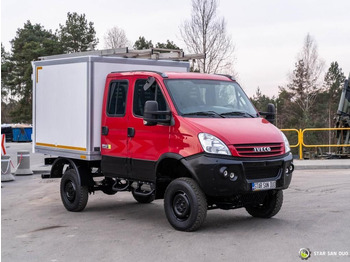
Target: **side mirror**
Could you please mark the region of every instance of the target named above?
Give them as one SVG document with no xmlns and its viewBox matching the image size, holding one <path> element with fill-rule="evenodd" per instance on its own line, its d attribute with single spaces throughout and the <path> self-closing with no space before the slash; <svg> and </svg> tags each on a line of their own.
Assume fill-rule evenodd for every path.
<svg viewBox="0 0 350 262">
<path fill-rule="evenodd" d="M 155 114 L 154 113 L 158 111 L 158 102 L 156 101 L 146 101 L 144 109 L 144 117 L 143 115 L 144 124 L 147 126 L 153 126 L 157 124 L 157 115 Z"/>
<path fill-rule="evenodd" d="M 143 121 L 144 119 L 144 125 L 149 126 L 153 126 L 157 124 L 157 123 L 170 124 L 171 122 L 171 112 L 169 111 L 158 111 L 158 102 L 153 100 L 150 100 L 145 102 Z"/>
<path fill-rule="evenodd" d="M 261 116 L 262 115 L 266 117 L 264 118 L 272 124 L 275 124 L 275 118 L 276 112 L 275 105 L 271 103 L 269 103 L 267 107 L 267 112 L 259 112 Z"/>
<path fill-rule="evenodd" d="M 269 103 L 267 108 L 267 112 L 268 114 L 266 116 L 266 120 L 270 122 L 271 124 L 275 124 L 275 118 L 276 112 L 275 105 L 271 103 Z"/>
</svg>

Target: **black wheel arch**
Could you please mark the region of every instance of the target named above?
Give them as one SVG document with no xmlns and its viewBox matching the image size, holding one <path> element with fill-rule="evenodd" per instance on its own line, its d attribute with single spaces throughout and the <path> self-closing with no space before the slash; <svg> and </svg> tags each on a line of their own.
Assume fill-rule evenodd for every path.
<svg viewBox="0 0 350 262">
<path fill-rule="evenodd" d="M 164 153 L 158 160 L 155 167 L 156 176 L 162 175 L 162 173 L 167 173 L 164 168 L 167 168 L 167 164 L 169 164 L 173 166 L 182 166 L 187 173 L 186 177 L 191 177 L 196 180 L 197 180 L 197 176 L 194 169 L 191 167 L 189 163 L 182 155 L 174 153 Z"/>
<path fill-rule="evenodd" d="M 157 183 L 156 198 L 159 199 L 163 198 L 166 188 L 170 182 L 178 178 L 183 177 L 188 177 L 194 179 L 199 185 L 198 177 L 195 171 L 189 163 L 184 157 L 179 154 L 173 153 L 166 153 L 161 156 L 157 162 L 155 167 L 156 183 Z"/>
<path fill-rule="evenodd" d="M 53 163 L 51 168 L 50 177 L 53 178 L 61 178 L 63 175 L 63 173 L 65 165 L 69 165 L 70 166 L 75 170 L 78 175 L 79 173 L 79 172 L 77 164 L 71 159 L 59 157 Z M 80 181 L 80 178 L 79 179 Z"/>
<path fill-rule="evenodd" d="M 86 161 L 79 160 L 67 158 L 59 157 L 53 162 L 52 167 L 50 173 L 50 177 L 53 178 L 62 178 L 64 171 L 65 166 L 67 165 L 71 168 L 75 170 L 79 184 L 89 186 L 89 187 L 93 186 L 93 181 L 90 170 L 89 163 Z M 89 174 L 87 175 L 81 175 L 83 174 Z"/>
</svg>

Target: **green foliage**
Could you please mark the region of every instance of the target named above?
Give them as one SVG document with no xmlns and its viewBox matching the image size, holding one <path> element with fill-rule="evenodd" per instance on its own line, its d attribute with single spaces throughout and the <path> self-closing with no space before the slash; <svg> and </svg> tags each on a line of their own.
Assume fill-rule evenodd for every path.
<svg viewBox="0 0 350 262">
<path fill-rule="evenodd" d="M 293 103 L 289 105 L 293 106 L 293 112 L 292 116 L 296 117 L 301 121 L 298 121 L 298 128 L 304 128 L 308 126 L 313 125 L 313 112 L 315 107 L 316 99 L 321 89 L 316 85 L 316 81 L 313 79 L 311 79 L 310 68 L 306 65 L 304 60 L 299 60 L 295 65 L 295 69 L 293 73 L 291 81 L 287 86 L 287 92 L 289 92 Z"/>
<path fill-rule="evenodd" d="M 338 103 L 336 102 L 339 102 L 339 99 L 341 94 L 342 86 L 345 80 L 345 76 L 338 64 L 337 62 L 332 62 L 325 76 L 324 81 L 324 87 L 328 97 L 330 107 L 331 106 Z M 334 110 L 334 106 L 333 108 L 329 107 Z"/>
<path fill-rule="evenodd" d="M 80 15 L 75 12 L 71 13 L 68 12 L 66 21 L 65 25 L 59 25 L 60 29 L 58 32 L 59 39 L 63 47 L 64 52 L 67 53 L 86 51 L 90 48 L 90 49 L 94 49 L 98 44 L 98 40 L 96 37 L 96 33 L 94 27 L 94 22 L 88 22 L 84 14 Z"/>
<path fill-rule="evenodd" d="M 5 49 L 1 43 L 1 87 L 2 85 L 1 92 L 1 115 L 2 123 L 9 123 L 11 119 L 10 112 L 12 112 L 16 107 L 17 106 L 15 102 L 10 99 L 10 91 L 7 85 L 8 82 L 9 84 L 9 79 L 10 73 L 13 67 L 13 63 L 11 63 L 10 59 L 10 55 L 9 53 L 5 51 Z"/>
<path fill-rule="evenodd" d="M 345 80 L 345 76 L 337 62 L 332 62 L 325 76 L 323 85 L 324 87 L 323 100 L 320 100 L 320 104 L 322 105 L 322 109 L 327 113 L 327 117 L 323 118 L 324 126 L 334 127 L 334 117 L 337 111 L 343 85 Z"/>
<path fill-rule="evenodd" d="M 5 51 L 5 49 L 1 42 L 1 87 L 2 85 L 1 92 L 1 100 L 2 102 L 5 101 L 9 93 L 8 87 L 7 89 L 6 87 L 6 83 L 8 83 L 9 71 L 10 73 L 11 69 L 10 57 L 9 53 Z"/>
<path fill-rule="evenodd" d="M 281 129 L 294 129 L 317 128 L 335 127 L 335 119 L 342 88 L 345 80 L 345 77 L 337 62 L 332 62 L 325 76 L 323 85 L 315 86 L 306 92 L 305 90 L 308 83 L 306 72 L 303 61 L 297 61 L 291 83 L 286 87 L 279 87 L 279 94 L 277 98 L 270 98 L 261 94 L 259 87 L 251 100 L 259 110 L 269 102 L 275 102 L 277 110 L 276 126 Z M 336 144 L 336 139 L 335 132 L 322 131 L 324 132 L 306 132 L 304 136 L 305 143 L 310 145 L 323 144 Z M 310 148 L 305 151 L 314 154 L 320 154 L 328 152 L 329 148 Z M 297 136 L 295 132 L 285 132 L 291 144 L 297 144 Z M 293 149 L 293 154 L 298 154 L 298 149 Z M 311 101 L 308 108 L 306 106 Z M 309 111 L 305 112 L 306 107 Z"/>
<path fill-rule="evenodd" d="M 5 94 L 10 97 L 10 102 L 14 100 L 18 101 L 15 107 L 11 106 L 12 112 L 10 113 L 13 122 L 24 122 L 29 123 L 31 122 L 32 98 L 32 78 L 31 80 L 32 70 L 31 61 L 39 59 L 37 57 L 62 53 L 62 48 L 56 36 L 49 30 L 44 29 L 40 24 L 33 24 L 28 20 L 24 25 L 24 27 L 17 30 L 15 38 L 10 42 L 12 46 L 12 51 L 11 55 L 8 54 L 2 49 L 2 77 L 2 94 Z"/>
<path fill-rule="evenodd" d="M 32 119 L 32 78 L 31 80 L 32 70 L 31 61 L 38 60 L 39 57 L 72 52 L 86 51 L 87 49 L 96 47 L 98 40 L 95 36 L 96 33 L 92 22 L 86 21 L 85 14 L 79 15 L 76 13 L 68 13 L 65 25 L 61 25 L 56 35 L 39 24 L 33 24 L 28 20 L 24 25 L 24 27 L 17 30 L 15 38 L 10 42 L 12 47 L 10 55 L 2 46 L 1 50 L 2 56 L 1 67 L 2 75 L 1 79 L 2 89 L 2 109 L 6 111 L 6 115 L 3 114 L 7 122 L 18 122 L 31 123 Z"/>
<path fill-rule="evenodd" d="M 262 94 L 260 88 L 258 87 L 255 94 L 252 98 L 250 98 L 257 110 L 265 112 L 267 109 L 268 104 L 271 103 L 275 105 L 276 105 L 276 101 L 275 97 L 273 97 L 271 98 L 267 96 Z"/>
<path fill-rule="evenodd" d="M 264 111 L 268 103 L 275 103 L 277 110 L 277 126 L 280 128 L 295 128 L 330 127 L 334 127 L 333 120 L 336 114 L 343 84 L 345 79 L 345 76 L 337 62 L 332 62 L 324 78 L 323 88 L 315 85 L 311 88 L 306 87 L 308 83 L 307 76 L 303 61 L 301 60 L 295 64 L 296 67 L 294 71 L 291 83 L 286 87 L 279 87 L 279 93 L 277 98 L 273 97 L 271 98 L 262 94 L 259 87 L 251 100 L 258 110 Z M 305 112 L 306 108 L 309 111 Z"/>
<path fill-rule="evenodd" d="M 148 41 L 144 38 L 146 37 L 140 36 L 138 40 L 134 43 L 134 48 L 137 50 L 149 49 L 153 47 L 152 41 L 150 41 L 152 40 Z"/>
<path fill-rule="evenodd" d="M 151 40 L 149 41 L 148 41 L 144 38 L 146 37 L 140 36 L 138 40 L 134 42 L 134 47 L 136 50 L 140 50 L 153 48 L 153 44 Z M 173 41 L 167 40 L 166 43 L 162 43 L 158 42 L 155 47 L 155 48 L 172 49 L 180 49 Z"/>
<path fill-rule="evenodd" d="M 277 100 L 276 98 L 277 118 L 276 125 L 280 128 L 298 128 L 301 113 L 300 108 L 296 106 L 294 102 L 292 101 L 293 95 L 293 94 L 283 87 L 279 87 L 279 94 Z"/>
<path fill-rule="evenodd" d="M 165 43 L 159 43 L 159 41 L 156 45 L 156 48 L 173 49 L 181 49 L 172 41 L 167 40 L 167 42 Z"/>
</svg>

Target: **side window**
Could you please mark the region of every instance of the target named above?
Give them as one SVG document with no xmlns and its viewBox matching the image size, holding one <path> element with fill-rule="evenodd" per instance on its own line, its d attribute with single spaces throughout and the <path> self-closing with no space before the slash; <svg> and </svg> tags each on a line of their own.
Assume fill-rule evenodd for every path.
<svg viewBox="0 0 350 262">
<path fill-rule="evenodd" d="M 146 90 L 144 90 L 144 86 L 147 80 L 148 79 L 140 79 L 136 81 L 134 90 L 134 94 L 133 111 L 135 116 L 143 116 L 145 103 L 149 100 L 156 100 L 158 103 L 158 110 L 162 111 L 166 111 L 167 109 L 167 104 L 165 99 L 162 93 L 160 88 L 156 82 L 153 83 L 151 87 Z"/>
<path fill-rule="evenodd" d="M 128 86 L 128 81 L 122 80 L 120 81 L 115 81 L 111 82 L 109 89 L 108 99 L 107 106 L 107 115 L 109 116 L 120 117 L 125 115 L 126 105 L 126 101 Z"/>
</svg>

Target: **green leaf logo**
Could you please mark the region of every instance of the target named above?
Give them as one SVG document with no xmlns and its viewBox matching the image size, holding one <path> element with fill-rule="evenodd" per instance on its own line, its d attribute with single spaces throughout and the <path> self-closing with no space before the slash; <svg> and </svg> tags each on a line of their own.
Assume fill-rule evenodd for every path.
<svg viewBox="0 0 350 262">
<path fill-rule="evenodd" d="M 299 251 L 299 256 L 302 260 L 306 260 L 311 257 L 311 252 L 309 248 L 301 248 Z"/>
</svg>

